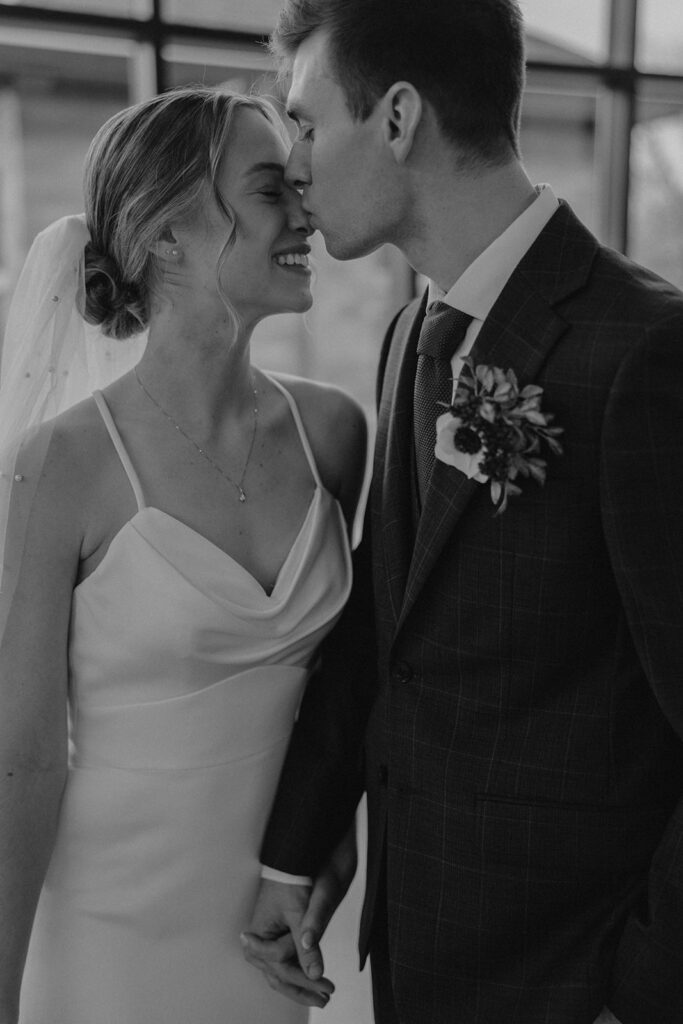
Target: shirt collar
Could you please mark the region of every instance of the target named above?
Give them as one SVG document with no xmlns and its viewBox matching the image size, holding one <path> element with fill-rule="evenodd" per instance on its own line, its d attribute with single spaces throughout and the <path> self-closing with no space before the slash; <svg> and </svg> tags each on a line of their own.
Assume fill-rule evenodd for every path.
<svg viewBox="0 0 683 1024">
<path fill-rule="evenodd" d="M 429 281 L 428 305 L 437 299 L 470 315 L 476 320 L 485 320 L 514 270 L 558 208 L 558 200 L 549 185 L 538 185 L 536 189 L 537 197 L 469 266 L 446 293 L 433 281 Z"/>
</svg>

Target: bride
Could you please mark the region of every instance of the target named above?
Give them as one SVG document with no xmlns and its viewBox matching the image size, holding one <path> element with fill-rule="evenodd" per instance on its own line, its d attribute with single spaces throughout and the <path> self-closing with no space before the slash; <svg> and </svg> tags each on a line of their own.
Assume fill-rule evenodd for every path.
<svg viewBox="0 0 683 1024">
<path fill-rule="evenodd" d="M 332 387 L 257 370 L 249 359 L 254 325 L 270 314 L 307 311 L 311 303 L 308 235 L 312 232 L 297 193 L 283 182 L 286 145 L 273 109 L 262 100 L 197 88 L 170 92 L 117 114 L 101 129 L 90 148 L 85 173 L 86 215 L 57 222 L 35 242 L 14 299 L 3 360 L 0 421 L 7 443 L 2 462 L 4 545 L 0 628 L 0 907 L 0 1024 L 284 1024 L 305 1021 L 307 1010 L 269 991 L 242 956 L 238 935 L 248 920 L 259 876 L 258 847 L 296 710 L 319 643 L 341 612 L 350 587 L 349 525 L 354 515 L 365 463 L 365 421 L 357 404 Z M 130 336 L 147 337 L 139 362 L 101 390 L 69 406 L 83 380 L 122 360 Z M 324 1006 L 332 987 L 325 981 L 307 984 L 309 1005 Z M 93 342 L 83 320 L 100 327 Z"/>
</svg>

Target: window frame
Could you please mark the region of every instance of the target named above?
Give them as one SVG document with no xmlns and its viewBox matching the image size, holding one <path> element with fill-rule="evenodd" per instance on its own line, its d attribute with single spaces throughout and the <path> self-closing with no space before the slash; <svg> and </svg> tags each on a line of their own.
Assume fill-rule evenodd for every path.
<svg viewBox="0 0 683 1024">
<path fill-rule="evenodd" d="M 608 54 L 605 63 L 592 63 L 578 57 L 576 62 L 529 59 L 527 65 L 529 73 L 541 72 L 555 80 L 554 88 L 561 90 L 563 81 L 581 76 L 599 81 L 596 110 L 596 164 L 598 180 L 599 235 L 604 242 L 625 253 L 629 252 L 629 190 L 631 175 L 631 135 L 637 116 L 639 96 L 651 86 L 674 95 L 680 94 L 683 105 L 683 74 L 643 71 L 636 64 L 639 0 L 610 0 Z M 171 44 L 202 45 L 226 44 L 251 52 L 262 61 L 267 36 L 246 31 L 172 21 L 164 17 L 164 0 L 151 0 L 149 17 L 120 16 L 0 2 L 0 30 L 4 24 L 79 32 L 126 38 L 141 45 L 148 59 L 141 62 L 148 71 L 138 77 L 138 97 L 163 91 L 168 87 L 169 77 L 165 51 Z"/>
</svg>

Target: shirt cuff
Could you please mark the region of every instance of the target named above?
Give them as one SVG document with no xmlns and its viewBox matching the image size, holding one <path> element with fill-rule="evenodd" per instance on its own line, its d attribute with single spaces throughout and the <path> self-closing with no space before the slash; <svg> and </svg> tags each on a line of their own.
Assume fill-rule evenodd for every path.
<svg viewBox="0 0 683 1024">
<path fill-rule="evenodd" d="M 285 884 L 296 885 L 302 885 L 312 887 L 313 881 L 310 877 L 294 875 L 276 870 L 263 865 L 261 869 L 261 878 L 268 880 Z"/>
</svg>

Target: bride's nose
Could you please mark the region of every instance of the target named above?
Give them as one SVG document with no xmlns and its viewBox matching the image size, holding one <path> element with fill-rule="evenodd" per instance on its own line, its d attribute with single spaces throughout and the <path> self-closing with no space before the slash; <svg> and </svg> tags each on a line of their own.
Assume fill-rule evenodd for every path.
<svg viewBox="0 0 683 1024">
<path fill-rule="evenodd" d="M 309 215 L 303 206 L 302 198 L 298 191 L 288 188 L 287 209 L 287 217 L 288 227 L 292 230 L 308 235 L 312 234 L 313 230 L 310 224 L 310 220 Z"/>
<path fill-rule="evenodd" d="M 285 169 L 285 180 L 290 187 L 300 190 L 305 186 L 311 184 L 311 176 L 309 147 L 306 147 L 303 143 L 295 141 L 293 144 L 288 157 Z"/>
</svg>

